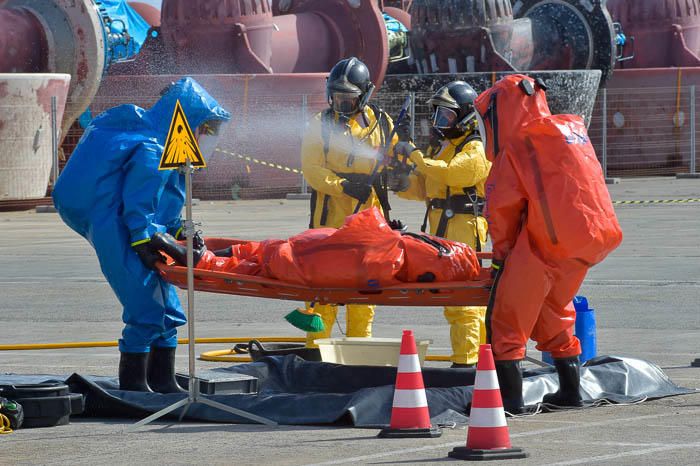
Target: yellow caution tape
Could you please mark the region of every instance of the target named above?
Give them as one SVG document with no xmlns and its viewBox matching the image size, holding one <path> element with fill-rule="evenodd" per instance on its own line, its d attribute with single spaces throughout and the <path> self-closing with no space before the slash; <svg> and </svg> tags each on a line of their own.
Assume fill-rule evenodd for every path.
<svg viewBox="0 0 700 466">
<path fill-rule="evenodd" d="M 684 203 L 695 203 L 700 202 L 700 199 L 671 199 L 667 200 L 631 200 L 613 201 L 613 204 L 618 205 L 628 205 L 651 204 L 661 204 Z"/>
<path fill-rule="evenodd" d="M 245 155 L 236 153 L 218 148 L 216 148 L 215 151 L 236 157 L 240 159 L 248 162 L 252 162 L 258 164 L 268 167 L 273 168 L 297 174 L 302 174 L 302 171 L 298 169 L 285 166 L 280 164 L 269 162 Z"/>
</svg>

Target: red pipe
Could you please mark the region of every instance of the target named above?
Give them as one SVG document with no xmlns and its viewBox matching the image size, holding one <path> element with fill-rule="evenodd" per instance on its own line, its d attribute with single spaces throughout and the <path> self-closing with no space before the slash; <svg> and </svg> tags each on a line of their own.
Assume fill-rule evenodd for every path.
<svg viewBox="0 0 700 466">
<path fill-rule="evenodd" d="M 110 74 L 159 74 L 176 73 L 229 74 L 266 74 L 327 73 L 338 60 L 355 55 L 366 63 L 376 84 L 381 84 L 388 62 L 385 25 L 374 0 L 295 0 L 287 3 L 264 0 L 162 0 L 160 37 L 145 44 L 141 53 L 131 65 L 111 67 Z M 154 67 L 149 65 L 162 61 L 162 66 Z"/>
<path fill-rule="evenodd" d="M 34 73 L 47 71 L 48 65 L 48 46 L 46 36 L 42 24 L 32 13 L 22 8 L 13 8 L 11 9 L 0 9 L 0 73 Z"/>
</svg>

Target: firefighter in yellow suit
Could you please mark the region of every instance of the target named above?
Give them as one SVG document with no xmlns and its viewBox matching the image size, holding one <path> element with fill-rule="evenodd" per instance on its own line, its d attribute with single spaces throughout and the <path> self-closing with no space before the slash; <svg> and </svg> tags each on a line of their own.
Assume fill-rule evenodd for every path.
<svg viewBox="0 0 700 466">
<path fill-rule="evenodd" d="M 380 189 L 380 176 L 372 176 L 376 164 L 382 162 L 381 152 L 386 148 L 392 150 L 399 137 L 394 136 L 392 141 L 386 141 L 393 129 L 393 122 L 388 115 L 368 102 L 374 89 L 367 66 L 356 57 L 340 60 L 331 70 L 327 83 L 327 96 L 330 108 L 314 116 L 307 127 L 303 140 L 301 153 L 303 174 L 312 190 L 310 228 L 340 228 L 347 216 L 352 214 L 359 202 L 362 210 L 376 206 L 386 212 L 389 206 L 386 189 Z M 346 333 L 348 337 L 370 337 L 375 306 L 354 304 L 346 306 Z M 307 334 L 307 347 L 316 347 L 314 340 L 329 337 L 338 312 L 337 305 L 314 305 L 314 312 L 320 314 L 324 322 L 325 331 Z"/>
<path fill-rule="evenodd" d="M 487 221 L 480 215 L 485 195 L 484 186 L 492 164 L 486 159 L 483 143 L 480 137 L 473 103 L 477 96 L 473 88 L 463 81 L 454 81 L 443 87 L 428 101 L 433 107 L 432 131 L 433 137 L 426 155 L 410 142 L 400 142 L 396 148 L 397 152 L 409 158 L 416 168 L 412 174 L 399 170 L 390 171 L 389 187 L 401 197 L 426 202 L 427 209 L 422 229 L 425 232 L 428 221 L 430 225 L 430 234 L 448 239 L 466 243 L 477 251 L 481 251 L 487 241 Z M 486 308 L 471 306 L 447 306 L 443 313 L 450 326 L 453 367 L 470 367 L 477 362 L 479 345 L 485 341 L 486 333 L 484 323 Z"/>
</svg>

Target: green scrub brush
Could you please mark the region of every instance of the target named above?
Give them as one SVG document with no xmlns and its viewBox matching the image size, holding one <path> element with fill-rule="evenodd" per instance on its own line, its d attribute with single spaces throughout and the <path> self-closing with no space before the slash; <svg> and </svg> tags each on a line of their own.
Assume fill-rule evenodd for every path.
<svg viewBox="0 0 700 466">
<path fill-rule="evenodd" d="M 285 316 L 285 319 L 292 325 L 297 328 L 307 332 L 314 333 L 325 331 L 325 326 L 322 317 L 318 314 L 313 312 L 313 309 L 296 309 Z"/>
</svg>

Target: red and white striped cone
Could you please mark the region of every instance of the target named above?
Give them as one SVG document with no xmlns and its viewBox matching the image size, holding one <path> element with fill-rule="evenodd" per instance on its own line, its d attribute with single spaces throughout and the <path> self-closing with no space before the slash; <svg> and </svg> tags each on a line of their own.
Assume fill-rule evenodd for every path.
<svg viewBox="0 0 700 466">
<path fill-rule="evenodd" d="M 377 436 L 381 438 L 430 438 L 439 437 L 442 433 L 439 427 L 431 427 L 429 411 L 422 375 L 413 332 L 409 330 L 404 330 L 402 338 L 393 402 L 390 427 L 382 430 Z"/>
<path fill-rule="evenodd" d="M 468 429 L 466 447 L 456 447 L 448 455 L 448 457 L 465 460 L 493 460 L 525 458 L 529 455 L 520 448 L 513 448 L 510 441 L 508 428 L 503 407 L 491 345 L 481 345 L 480 347 Z"/>
</svg>

